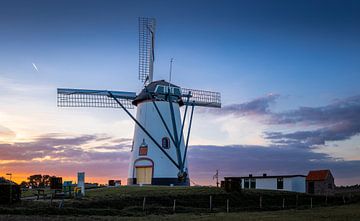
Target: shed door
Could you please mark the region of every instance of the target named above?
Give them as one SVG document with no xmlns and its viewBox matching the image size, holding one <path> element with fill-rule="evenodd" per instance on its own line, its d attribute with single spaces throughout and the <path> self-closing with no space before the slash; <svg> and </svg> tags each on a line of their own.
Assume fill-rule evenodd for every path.
<svg viewBox="0 0 360 221">
<path fill-rule="evenodd" d="M 136 167 L 136 180 L 137 184 L 151 184 L 152 182 L 152 167 Z"/>
<path fill-rule="evenodd" d="M 314 194 L 315 190 L 314 192 L 315 188 L 315 186 L 313 181 L 309 181 L 311 182 L 308 182 L 308 193 L 310 194 Z"/>
</svg>

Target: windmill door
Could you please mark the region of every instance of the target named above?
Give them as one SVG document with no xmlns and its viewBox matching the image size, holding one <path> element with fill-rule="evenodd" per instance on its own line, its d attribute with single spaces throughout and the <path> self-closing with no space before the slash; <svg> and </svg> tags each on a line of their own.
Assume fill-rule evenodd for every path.
<svg viewBox="0 0 360 221">
<path fill-rule="evenodd" d="M 151 167 L 136 167 L 136 180 L 137 184 L 151 184 L 152 182 L 152 172 L 153 168 Z"/>
</svg>

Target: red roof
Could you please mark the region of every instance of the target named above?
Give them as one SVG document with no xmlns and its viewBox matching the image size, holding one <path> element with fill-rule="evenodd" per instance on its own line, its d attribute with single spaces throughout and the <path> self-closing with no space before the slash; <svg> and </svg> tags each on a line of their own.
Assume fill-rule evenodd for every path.
<svg viewBox="0 0 360 221">
<path fill-rule="evenodd" d="M 330 173 L 330 170 L 316 170 L 314 171 L 309 171 L 309 172 L 306 178 L 307 181 L 322 181 L 326 179 Z"/>
</svg>

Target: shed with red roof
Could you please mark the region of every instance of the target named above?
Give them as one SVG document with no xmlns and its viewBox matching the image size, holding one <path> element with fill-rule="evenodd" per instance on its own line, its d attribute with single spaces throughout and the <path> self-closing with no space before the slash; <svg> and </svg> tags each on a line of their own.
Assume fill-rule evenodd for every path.
<svg viewBox="0 0 360 221">
<path fill-rule="evenodd" d="M 309 171 L 309 172 L 306 178 L 306 187 L 307 193 L 311 194 L 320 195 L 332 195 L 334 192 L 335 187 L 334 178 L 329 169 L 325 169 L 327 170 L 317 170 Z"/>
</svg>

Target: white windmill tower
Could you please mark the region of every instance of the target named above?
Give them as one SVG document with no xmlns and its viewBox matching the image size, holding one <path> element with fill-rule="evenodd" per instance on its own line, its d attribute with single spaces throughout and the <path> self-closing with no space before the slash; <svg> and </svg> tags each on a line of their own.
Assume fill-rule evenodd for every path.
<svg viewBox="0 0 360 221">
<path fill-rule="evenodd" d="M 194 109 L 195 106 L 210 107 L 221 108 L 221 100 L 220 93 L 208 91 L 181 88 L 163 80 L 153 81 L 154 45 L 155 23 L 155 19 L 151 18 L 139 18 L 139 41 L 140 45 L 139 66 L 139 79 L 144 83 L 144 87 L 139 94 L 132 92 L 100 90 L 68 89 L 58 88 L 58 107 L 92 107 L 115 108 L 122 108 L 135 123 L 134 135 L 128 177 L 128 185 L 137 184 L 168 185 L 182 185 L 186 186 L 190 185 L 190 180 L 188 175 L 187 152 Z M 191 107 L 189 124 L 187 127 L 186 140 L 184 134 L 184 129 L 185 121 L 189 106 Z M 131 114 L 128 109 L 134 108 L 132 107 L 137 106 L 136 117 Z M 185 107 L 183 115 L 181 117 L 180 107 Z"/>
</svg>

